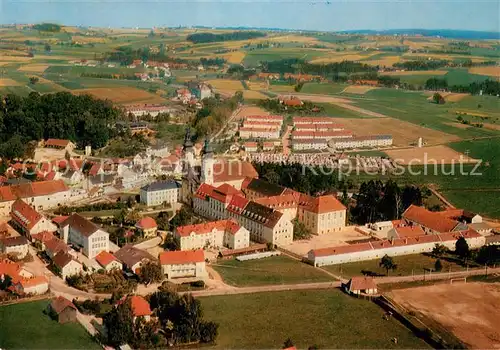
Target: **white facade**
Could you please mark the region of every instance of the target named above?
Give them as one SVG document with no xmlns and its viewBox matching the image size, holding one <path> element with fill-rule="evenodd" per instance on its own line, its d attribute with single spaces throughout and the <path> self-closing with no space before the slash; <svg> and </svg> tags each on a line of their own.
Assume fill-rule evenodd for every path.
<svg viewBox="0 0 500 350">
<path fill-rule="evenodd" d="M 379 147 L 390 146 L 393 144 L 393 140 L 392 136 L 388 135 L 379 135 L 381 136 L 365 137 L 358 137 L 337 139 L 333 140 L 331 146 L 337 149 L 349 149 L 356 148 L 375 147 Z"/>
<path fill-rule="evenodd" d="M 166 186 L 157 186 L 153 183 L 140 189 L 140 201 L 148 206 L 152 206 L 161 205 L 165 203 L 173 204 L 178 202 L 180 197 L 180 189 L 178 185 L 173 183 Z"/>
<path fill-rule="evenodd" d="M 298 141 L 293 141 L 292 144 L 292 148 L 294 151 L 311 150 L 323 150 L 328 148 L 328 142 L 325 140 L 309 140 L 306 139 Z"/>
<path fill-rule="evenodd" d="M 337 210 L 325 213 L 317 213 L 306 210 L 302 208 L 299 208 L 298 213 L 298 220 L 304 224 L 308 230 L 315 234 L 325 234 L 330 233 L 337 232 L 341 230 L 346 226 L 346 209 L 341 210 Z"/>
<path fill-rule="evenodd" d="M 62 235 L 65 243 L 70 243 L 82 248 L 82 253 L 90 259 L 94 258 L 102 251 L 109 251 L 109 234 L 91 222 L 81 217 L 77 214 L 75 214 L 67 220 L 71 220 L 71 218 L 76 217 L 74 221 L 64 224 L 63 222 Z"/>
<path fill-rule="evenodd" d="M 276 127 L 277 128 L 261 128 L 253 127 L 251 128 L 243 127 L 239 129 L 239 134 L 240 138 L 245 139 L 261 138 L 270 139 L 276 139 L 280 137 L 280 128 Z"/>
<path fill-rule="evenodd" d="M 1 250 L 0 251 L 4 254 L 11 254 L 16 255 L 17 258 L 20 259 L 24 258 L 28 253 L 29 251 L 29 245 L 28 243 L 24 244 L 14 245 L 3 245 L 1 240 L 0 242 L 0 246 Z"/>
<path fill-rule="evenodd" d="M 80 273 L 84 271 L 83 270 L 82 264 L 75 260 L 71 260 L 70 262 L 61 268 L 61 276 L 64 281 L 68 276 L 72 276 Z"/>
<path fill-rule="evenodd" d="M 168 279 L 176 278 L 180 278 L 195 277 L 206 278 L 207 274 L 204 260 L 203 262 L 196 262 L 173 264 L 168 264 L 162 265 L 162 270 L 164 275 L 166 275 Z"/>
<path fill-rule="evenodd" d="M 174 236 L 179 239 L 180 245 L 180 250 L 184 251 L 189 250 L 201 249 L 210 247 L 211 248 L 216 248 L 227 247 L 231 249 L 239 249 L 248 247 L 250 244 L 250 233 L 245 227 L 241 226 L 234 234 L 226 230 L 215 227 L 210 231 L 201 233 L 193 231 L 188 235 L 186 236 L 181 235 L 178 230 L 174 230 Z"/>
</svg>

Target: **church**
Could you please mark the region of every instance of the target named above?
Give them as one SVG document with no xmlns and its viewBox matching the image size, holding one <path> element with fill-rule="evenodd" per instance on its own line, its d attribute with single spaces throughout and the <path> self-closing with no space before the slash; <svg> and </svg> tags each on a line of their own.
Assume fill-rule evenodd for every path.
<svg viewBox="0 0 500 350">
<path fill-rule="evenodd" d="M 250 162 L 238 160 L 215 160 L 213 149 L 208 139 L 205 140 L 204 146 L 199 159 L 195 155 L 190 129 L 188 128 L 184 139 L 182 163 L 183 171 L 181 194 L 182 202 L 192 206 L 192 198 L 202 183 L 217 187 L 221 185 L 227 184 L 239 190 L 241 189 L 243 182 L 246 178 L 258 178 L 258 173 Z"/>
</svg>

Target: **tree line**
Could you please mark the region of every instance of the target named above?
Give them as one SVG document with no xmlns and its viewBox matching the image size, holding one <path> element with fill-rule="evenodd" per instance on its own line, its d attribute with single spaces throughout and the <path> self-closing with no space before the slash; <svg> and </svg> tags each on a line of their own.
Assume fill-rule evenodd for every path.
<svg viewBox="0 0 500 350">
<path fill-rule="evenodd" d="M 425 89 L 432 90 L 439 90 L 460 93 L 469 93 L 473 95 L 477 95 L 481 92 L 486 95 L 491 95 L 495 96 L 500 95 L 500 82 L 488 79 L 482 82 L 473 82 L 468 85 L 448 85 L 447 79 L 433 78 L 429 78 L 425 83 Z"/>
<path fill-rule="evenodd" d="M 67 92 L 60 92 L 53 94 L 40 95 L 39 93 L 33 92 L 26 97 L 10 94 L 0 97 L 0 157 L 10 160 L 23 157 L 28 150 L 31 143 L 44 139 L 52 138 L 69 139 L 81 147 L 89 145 L 96 149 L 104 146 L 113 135 L 112 127 L 120 114 L 119 110 L 113 107 L 110 101 L 96 99 L 89 95 L 77 96 Z"/>
<path fill-rule="evenodd" d="M 290 59 L 285 59 L 273 61 L 265 61 L 261 62 L 263 72 L 276 73 L 296 73 L 318 75 L 326 77 L 337 73 L 345 73 L 347 74 L 365 72 L 376 72 L 377 68 L 363 63 L 350 61 L 346 61 L 324 64 L 317 64 L 308 62 L 302 59 L 292 58 Z"/>
<path fill-rule="evenodd" d="M 266 37 L 267 35 L 266 33 L 257 31 L 236 31 L 236 32 L 216 34 L 210 33 L 195 33 L 187 36 L 186 40 L 191 42 L 195 44 L 216 42 L 231 41 L 245 40 Z"/>
</svg>

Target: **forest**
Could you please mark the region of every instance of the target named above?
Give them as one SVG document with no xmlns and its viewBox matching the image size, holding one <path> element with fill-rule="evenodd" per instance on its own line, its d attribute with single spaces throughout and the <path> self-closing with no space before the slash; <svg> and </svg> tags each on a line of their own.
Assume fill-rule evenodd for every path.
<svg viewBox="0 0 500 350">
<path fill-rule="evenodd" d="M 426 81 L 425 85 L 425 89 L 434 90 L 438 90 L 461 93 L 469 93 L 473 95 L 477 95 L 481 93 L 483 94 L 497 96 L 500 94 L 500 82 L 491 80 L 488 79 L 482 82 L 473 82 L 468 85 L 455 85 L 449 86 L 446 79 L 431 78 Z"/>
<path fill-rule="evenodd" d="M 94 148 L 99 148 L 105 145 L 112 136 L 114 123 L 120 114 L 119 110 L 114 108 L 110 101 L 100 100 L 87 95 L 77 96 L 64 92 L 43 95 L 33 92 L 26 97 L 10 94 L 0 97 L 1 104 L 0 109 L 0 157 L 7 159 L 21 158 L 26 154 L 30 141 L 52 138 L 69 139 L 81 147 L 89 144 Z"/>
<path fill-rule="evenodd" d="M 358 62 L 346 61 L 324 64 L 318 64 L 310 63 L 301 59 L 294 58 L 290 59 L 285 59 L 273 61 L 267 61 L 261 62 L 263 72 L 282 73 L 295 73 L 319 75 L 326 77 L 333 74 L 344 73 L 376 72 L 377 71 L 377 67 L 372 66 Z"/>
<path fill-rule="evenodd" d="M 208 33 L 195 33 L 187 36 L 186 40 L 196 44 L 203 43 L 207 43 L 228 41 L 232 41 L 253 39 L 267 36 L 267 34 L 262 32 L 254 31 L 237 31 L 235 32 L 218 34 Z"/>
</svg>

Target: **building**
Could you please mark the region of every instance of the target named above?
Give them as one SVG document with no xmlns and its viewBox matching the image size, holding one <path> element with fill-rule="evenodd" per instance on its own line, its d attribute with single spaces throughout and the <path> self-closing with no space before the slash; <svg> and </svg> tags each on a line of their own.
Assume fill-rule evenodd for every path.
<svg viewBox="0 0 500 350">
<path fill-rule="evenodd" d="M 82 249 L 82 253 L 86 256 L 91 259 L 95 258 L 101 251 L 109 251 L 109 234 L 98 226 L 90 221 L 75 213 L 67 218 L 60 226 L 59 230 L 65 243 L 70 243 Z"/>
<path fill-rule="evenodd" d="M 257 152 L 258 150 L 258 146 L 257 142 L 245 142 L 243 145 L 244 148 L 246 152 Z"/>
<path fill-rule="evenodd" d="M 200 100 L 204 100 L 203 99 L 212 97 L 213 93 L 211 87 L 204 83 L 193 82 L 189 82 L 188 84 L 188 88 L 193 96 Z"/>
<path fill-rule="evenodd" d="M 340 138 L 336 138 L 332 140 L 330 144 L 332 148 L 337 149 L 347 149 L 362 148 L 385 147 L 393 145 L 393 140 L 392 135 L 372 135 L 370 136 L 361 136 Z"/>
<path fill-rule="evenodd" d="M 168 114 L 176 111 L 176 109 L 169 106 L 154 104 L 143 104 L 137 105 L 128 106 L 126 109 L 127 114 L 132 114 L 135 118 L 143 116 L 148 115 L 154 118 L 161 114 Z"/>
<path fill-rule="evenodd" d="M 205 278 L 207 274 L 205 267 L 205 261 L 204 252 L 201 248 L 197 250 L 187 251 L 165 251 L 159 254 L 159 258 L 163 273 L 165 274 L 168 279 L 187 277 Z"/>
<path fill-rule="evenodd" d="M 272 142 L 263 142 L 263 148 L 262 146 L 263 151 L 274 151 L 275 147 L 276 147 L 274 143 Z"/>
<path fill-rule="evenodd" d="M 301 202 L 299 205 L 298 210 L 297 219 L 304 224 L 309 231 L 314 234 L 325 234 L 339 231 L 346 226 L 346 207 L 332 195 L 327 195 L 323 196 L 314 197 L 306 196 L 301 196 Z"/>
<path fill-rule="evenodd" d="M 409 225 L 407 226 L 397 226 L 389 230 L 387 234 L 387 238 L 390 239 L 404 238 L 411 237 L 416 237 L 420 236 L 425 235 L 425 232 L 420 225 Z"/>
<path fill-rule="evenodd" d="M 351 131 L 344 130 L 338 131 L 311 131 L 293 130 L 291 136 L 293 141 L 300 140 L 320 139 L 324 140 L 339 139 L 350 138 L 354 136 Z"/>
<path fill-rule="evenodd" d="M 62 204 L 67 204 L 71 199 L 71 192 L 65 183 L 61 180 L 51 180 L 47 181 L 39 181 L 14 185 L 0 187 L 0 215 L 7 216 L 11 211 L 13 203 L 18 199 L 23 199 L 23 201 L 37 210 L 44 210 L 56 207 Z"/>
<path fill-rule="evenodd" d="M 54 139 L 48 138 L 44 143 L 44 147 L 47 148 L 52 148 L 60 150 L 64 150 L 70 152 L 74 151 L 75 145 L 75 144 L 69 140 L 61 139 Z"/>
<path fill-rule="evenodd" d="M 123 266 L 121 262 L 111 253 L 106 251 L 101 251 L 95 258 L 95 259 L 99 264 L 101 266 L 108 272 L 114 270 L 122 270 Z"/>
<path fill-rule="evenodd" d="M 259 138 L 270 139 L 279 139 L 280 135 L 281 128 L 277 126 L 259 126 L 245 127 L 239 127 L 239 137 L 243 139 L 255 139 Z"/>
<path fill-rule="evenodd" d="M 157 232 L 158 227 L 156 222 L 153 218 L 149 217 L 144 217 L 138 221 L 135 226 L 138 231 L 144 236 L 142 237 L 155 237 Z"/>
<path fill-rule="evenodd" d="M 452 218 L 452 213 L 446 211 L 442 212 L 432 212 L 422 207 L 412 205 L 402 214 L 402 218 L 409 224 L 419 225 L 423 229 L 426 234 L 438 234 L 444 232 L 448 232 L 465 230 L 467 229 L 467 225 Z"/>
<path fill-rule="evenodd" d="M 14 256 L 18 259 L 23 259 L 28 254 L 29 250 L 29 243 L 25 236 L 18 236 L 16 237 L 9 237 L 0 239 L 0 252 L 1 252 L 10 256 Z"/>
<path fill-rule="evenodd" d="M 51 232 L 56 231 L 57 227 L 49 220 L 39 213 L 25 202 L 21 199 L 17 199 L 12 205 L 11 211 L 10 215 L 11 215 L 13 225 L 24 235 L 30 239 L 33 234 L 37 234 L 44 231 L 49 231 Z"/>
<path fill-rule="evenodd" d="M 251 115 L 253 116 L 249 116 L 245 117 L 245 123 L 252 122 L 261 123 L 265 123 L 269 122 L 276 123 L 281 127 L 284 119 L 283 116 L 273 115 Z"/>
<path fill-rule="evenodd" d="M 199 249 L 227 247 L 231 249 L 240 249 L 248 247 L 250 243 L 250 236 L 249 231 L 240 225 L 234 220 L 222 220 L 218 221 L 192 225 L 180 226 L 175 229 L 174 234 L 180 243 L 180 251 Z"/>
<path fill-rule="evenodd" d="M 360 294 L 369 295 L 373 295 L 378 293 L 377 285 L 375 281 L 372 277 L 360 276 L 355 276 L 350 279 L 347 284 L 342 284 L 344 289 L 348 294 L 357 295 L 362 295 Z"/>
<path fill-rule="evenodd" d="M 67 299 L 61 296 L 57 296 L 59 297 L 54 298 L 48 306 L 47 310 L 50 315 L 61 324 L 72 322 L 77 322 L 77 309 L 73 303 Z"/>
<path fill-rule="evenodd" d="M 20 295 L 39 295 L 47 292 L 49 283 L 45 276 L 35 276 L 31 273 L 23 268 L 20 264 L 11 261 L 7 259 L 0 260 L 0 282 L 3 282 L 7 276 L 11 278 L 12 286 L 12 291 Z"/>
<path fill-rule="evenodd" d="M 296 139 L 291 142 L 292 150 L 295 151 L 321 150 L 327 149 L 328 147 L 328 141 L 325 139 Z"/>
<path fill-rule="evenodd" d="M 123 265 L 123 268 L 128 270 L 136 274 L 139 273 L 141 266 L 146 263 L 151 262 L 155 262 L 156 260 L 152 255 L 145 251 L 135 247 L 131 245 L 126 245 L 114 253 L 114 255 Z"/>
<path fill-rule="evenodd" d="M 48 257 L 52 259 L 58 253 L 62 251 L 62 252 L 67 253 L 69 252 L 69 248 L 65 242 L 58 238 L 54 237 L 51 239 L 49 239 L 44 242 L 44 250 Z"/>
<path fill-rule="evenodd" d="M 152 312 L 149 304 L 142 296 L 136 295 L 126 296 L 121 299 L 117 302 L 117 305 L 124 304 L 122 303 L 129 302 L 130 304 L 131 310 L 132 312 L 134 322 L 137 317 L 144 317 L 145 321 L 149 321 L 152 315 Z"/>
<path fill-rule="evenodd" d="M 145 186 L 140 189 L 140 202 L 149 206 L 153 206 L 166 204 L 173 204 L 178 202 L 180 197 L 180 184 L 173 180 L 168 181 L 162 181 L 149 184 Z"/>
<path fill-rule="evenodd" d="M 53 264 L 58 268 L 60 275 L 64 281 L 68 276 L 72 276 L 83 272 L 83 267 L 81 263 L 76 260 L 69 254 L 62 251 L 59 251 L 52 259 Z"/>
</svg>

